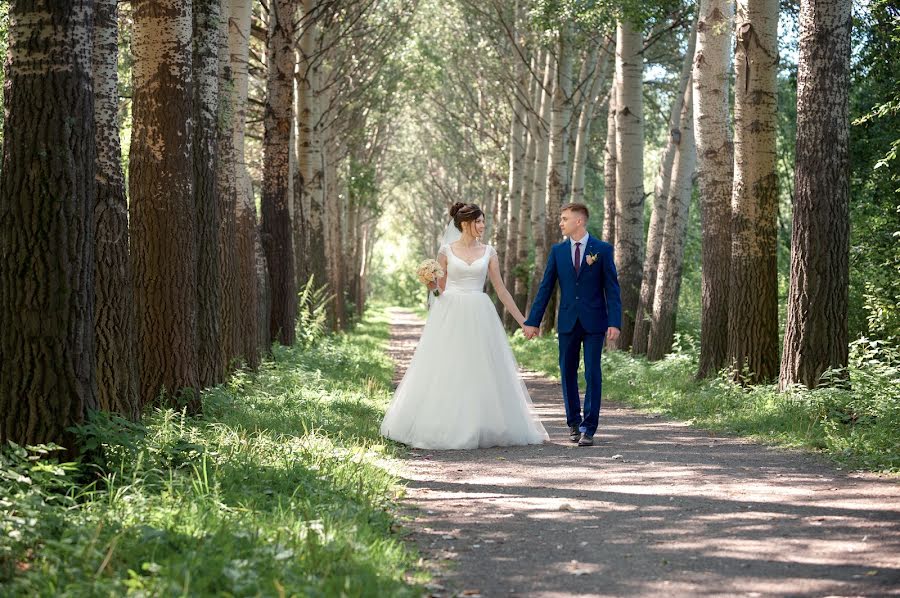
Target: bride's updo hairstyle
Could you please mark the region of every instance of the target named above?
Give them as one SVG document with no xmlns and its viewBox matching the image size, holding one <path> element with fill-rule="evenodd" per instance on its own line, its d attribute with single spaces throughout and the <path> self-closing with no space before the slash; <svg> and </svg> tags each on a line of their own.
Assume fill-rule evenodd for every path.
<svg viewBox="0 0 900 598">
<path fill-rule="evenodd" d="M 468 204 L 460 202 L 456 202 L 450 209 L 450 216 L 453 218 L 455 227 L 460 231 L 462 231 L 462 223 L 467 222 L 473 222 L 484 214 L 480 207 L 474 204 Z"/>
</svg>

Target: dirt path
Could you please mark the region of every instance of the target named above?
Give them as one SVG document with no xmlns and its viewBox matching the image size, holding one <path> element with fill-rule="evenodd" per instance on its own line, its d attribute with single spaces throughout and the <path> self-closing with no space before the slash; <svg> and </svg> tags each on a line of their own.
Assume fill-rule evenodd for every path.
<svg viewBox="0 0 900 598">
<path fill-rule="evenodd" d="M 558 383 L 527 373 L 524 378 L 552 441 L 546 445 L 461 451 L 411 451 L 404 467 L 413 541 L 437 576 L 431 590 L 435 596 L 467 595 L 565 597 L 588 596 L 900 596 L 900 484 L 896 480 L 846 472 L 813 455 L 769 448 L 740 439 L 718 436 L 604 401 L 597 446 L 581 449 L 568 442 Z M 391 353 L 398 364 L 397 381 L 403 375 L 420 334 L 422 322 L 410 311 L 393 310 Z"/>
</svg>

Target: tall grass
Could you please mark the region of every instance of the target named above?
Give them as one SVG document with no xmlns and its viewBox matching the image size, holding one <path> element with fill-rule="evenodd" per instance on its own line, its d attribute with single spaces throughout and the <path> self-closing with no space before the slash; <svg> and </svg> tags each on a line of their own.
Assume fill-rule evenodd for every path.
<svg viewBox="0 0 900 598">
<path fill-rule="evenodd" d="M 237 373 L 228 384 L 204 393 L 204 416 L 195 419 L 173 410 L 154 410 L 138 425 L 108 416 L 96 416 L 79 430 L 92 463 L 58 464 L 48 457 L 51 447 L 6 447 L 0 465 L 0 594 L 13 596 L 182 595 L 270 596 L 287 595 L 336 596 L 401 596 L 421 593 L 406 577 L 415 560 L 397 536 L 393 502 L 401 490 L 386 466 L 393 449 L 382 443 L 377 430 L 391 391 L 392 365 L 382 350 L 389 331 L 384 313 L 370 313 L 353 334 L 320 338 L 295 348 L 274 347 L 272 360 L 263 364 L 257 373 Z"/>
<path fill-rule="evenodd" d="M 667 414 L 707 429 L 719 430 L 785 446 L 802 447 L 822 453 L 848 467 L 881 472 L 900 473 L 900 352 L 880 343 L 863 339 L 852 344 L 848 381 L 815 390 L 798 387 L 780 394 L 774 384 L 743 387 L 733 383 L 725 376 L 703 381 L 694 380 L 697 369 L 697 351 L 687 339 L 674 353 L 655 363 L 620 352 L 605 352 L 603 358 L 603 382 L 604 398 Z M 514 351 L 522 367 L 559 377 L 556 338 L 540 338 L 530 342 L 517 333 L 512 339 Z"/>
</svg>

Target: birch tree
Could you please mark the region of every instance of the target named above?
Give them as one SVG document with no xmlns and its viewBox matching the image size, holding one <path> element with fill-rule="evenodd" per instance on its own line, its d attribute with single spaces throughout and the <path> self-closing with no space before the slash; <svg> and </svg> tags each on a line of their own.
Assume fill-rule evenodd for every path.
<svg viewBox="0 0 900 598">
<path fill-rule="evenodd" d="M 97 399 L 101 410 L 113 412 L 131 420 L 137 420 L 140 414 L 138 394 L 137 361 L 135 351 L 135 318 L 131 258 L 129 252 L 128 210 L 119 136 L 118 113 L 118 10 L 116 0 L 97 0 L 95 7 L 94 41 L 92 58 L 96 147 L 96 194 L 93 206 L 93 219 L 95 243 L 93 268 L 95 297 L 94 314 L 94 328 L 96 347 L 95 373 L 97 384 Z"/>
<path fill-rule="evenodd" d="M 700 195 L 702 246 L 701 319 L 701 331 L 699 377 L 713 375 L 726 365 L 728 329 L 728 287 L 731 247 L 731 199 L 733 184 L 734 152 L 729 115 L 728 75 L 731 52 L 731 35 L 733 23 L 733 4 L 727 0 L 700 0 L 697 41 L 693 72 L 693 85 L 694 115 L 698 162 L 698 180 Z"/>
<path fill-rule="evenodd" d="M 634 323 L 642 276 L 643 214 L 644 197 L 643 178 L 643 110 L 642 87 L 643 61 L 642 53 L 643 45 L 640 30 L 631 22 L 622 19 L 617 25 L 616 72 L 617 84 L 616 113 L 616 186 L 615 254 L 621 292 L 622 310 L 622 331 L 616 346 L 628 350 L 632 343 Z"/>
<path fill-rule="evenodd" d="M 194 119 L 193 115 L 192 6 L 175 0 L 151 0 L 134 5 L 133 41 L 134 71 L 133 126 L 129 178 L 138 352 L 140 364 L 140 393 L 144 404 L 155 401 L 163 391 L 169 401 L 186 404 L 190 411 L 199 411 L 197 299 L 198 241 L 194 193 L 193 152 Z"/>
<path fill-rule="evenodd" d="M 849 207 L 849 89 L 851 6 L 849 2 L 838 0 L 819 2 L 803 0 L 800 7 L 800 34 L 797 101 L 797 130 L 794 209 L 791 249 L 791 277 L 781 373 L 779 383 L 781 390 L 797 383 L 813 388 L 820 384 L 822 375 L 828 368 L 846 368 L 848 361 Z"/>
<path fill-rule="evenodd" d="M 777 176 L 775 168 L 777 35 L 778 5 L 777 0 L 738 0 L 737 4 L 734 117 L 735 121 L 735 166 L 732 202 L 732 243 L 729 291 L 728 359 L 738 379 L 752 383 L 773 380 L 778 372 L 778 309 L 776 247 L 777 225 Z"/>
</svg>

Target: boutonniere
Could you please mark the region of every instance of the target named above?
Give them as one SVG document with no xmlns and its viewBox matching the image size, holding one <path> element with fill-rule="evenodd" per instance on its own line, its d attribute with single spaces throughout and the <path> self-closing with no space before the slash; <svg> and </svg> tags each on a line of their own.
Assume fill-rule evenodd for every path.
<svg viewBox="0 0 900 598">
<path fill-rule="evenodd" d="M 585 258 L 585 261 L 588 266 L 591 266 L 598 258 L 598 254 L 587 254 Z"/>
</svg>

